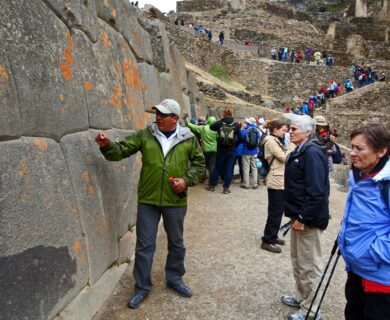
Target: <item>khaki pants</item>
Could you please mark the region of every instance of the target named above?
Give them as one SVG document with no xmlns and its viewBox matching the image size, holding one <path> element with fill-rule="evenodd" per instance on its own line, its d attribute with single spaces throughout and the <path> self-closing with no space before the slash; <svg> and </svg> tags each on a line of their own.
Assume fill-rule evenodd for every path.
<svg viewBox="0 0 390 320">
<path fill-rule="evenodd" d="M 246 187 L 250 188 L 250 180 L 249 182 L 250 176 L 250 171 L 251 169 L 252 177 L 252 186 L 255 187 L 259 184 L 257 184 L 258 177 L 258 173 L 256 165 L 256 159 L 257 155 L 256 154 L 254 155 L 244 154 L 242 155 L 243 175 L 243 183 Z"/>
<path fill-rule="evenodd" d="M 320 241 L 323 231 L 317 228 L 311 228 L 306 225 L 304 231 L 298 232 L 291 230 L 291 257 L 293 269 L 293 272 L 296 284 L 295 291 L 295 297 L 300 303 L 301 310 L 305 315 L 309 308 L 320 280 L 323 271 L 321 241 Z M 310 313 L 310 317 L 314 317 L 320 299 L 318 297 L 313 305 Z"/>
</svg>

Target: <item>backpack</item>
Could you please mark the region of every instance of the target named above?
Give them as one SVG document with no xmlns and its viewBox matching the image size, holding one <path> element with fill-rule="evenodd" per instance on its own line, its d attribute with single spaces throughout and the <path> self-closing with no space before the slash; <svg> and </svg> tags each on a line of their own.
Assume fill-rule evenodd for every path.
<svg viewBox="0 0 390 320">
<path fill-rule="evenodd" d="M 222 125 L 219 131 L 219 141 L 221 145 L 226 146 L 233 146 L 235 141 L 234 140 L 234 128 L 235 130 L 234 122 L 230 124 L 224 123 L 226 122 L 222 122 Z"/>
<path fill-rule="evenodd" d="M 261 139 L 258 156 L 259 161 L 260 159 L 261 164 L 260 175 L 265 178 L 268 174 L 270 170 L 274 158 L 273 157 L 270 163 L 265 159 L 265 144 L 269 141 L 262 141 L 265 139 Z"/>
<path fill-rule="evenodd" d="M 247 149 L 251 150 L 257 148 L 258 144 L 259 144 L 258 133 L 257 129 L 253 127 L 251 127 L 247 129 L 246 134 L 246 140 L 245 145 Z"/>
<path fill-rule="evenodd" d="M 339 145 L 338 145 L 335 143 L 334 145 L 336 149 L 336 153 L 331 155 L 332 156 L 332 160 L 334 164 L 341 164 L 342 162 L 342 155 Z"/>
</svg>

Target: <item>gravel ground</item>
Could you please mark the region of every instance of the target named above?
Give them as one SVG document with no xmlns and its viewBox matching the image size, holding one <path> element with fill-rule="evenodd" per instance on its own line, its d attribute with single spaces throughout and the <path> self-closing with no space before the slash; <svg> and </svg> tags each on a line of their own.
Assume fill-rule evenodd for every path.
<svg viewBox="0 0 390 320">
<path fill-rule="evenodd" d="M 185 242 L 187 249 L 185 282 L 193 289 L 194 295 L 190 299 L 180 297 L 164 286 L 164 269 L 167 245 L 164 231 L 161 225 L 153 268 L 153 276 L 154 288 L 141 307 L 135 310 L 128 309 L 126 305 L 128 296 L 133 292 L 134 283 L 131 264 L 112 294 L 93 320 L 146 319 L 189 319 L 260 319 L 286 319 L 288 314 L 296 310 L 282 304 L 279 299 L 281 295 L 294 293 L 294 283 L 289 253 L 289 241 L 283 246 L 281 254 L 274 254 L 260 249 L 261 239 L 267 215 L 267 189 L 263 186 L 256 190 L 239 189 L 239 184 L 236 180 L 231 187 L 232 193 L 228 195 L 223 194 L 220 184 L 214 193 L 204 190 L 205 185 L 198 185 L 190 190 L 188 211 L 185 223 Z M 343 319 L 343 310 L 345 303 L 343 289 L 346 277 L 344 260 L 340 259 L 322 306 L 322 319 L 331 320 Z M 323 238 L 324 268 L 328 258 L 339 228 L 345 201 L 345 194 L 332 187 L 330 205 L 332 218 Z M 283 223 L 289 221 L 284 217 Z"/>
</svg>

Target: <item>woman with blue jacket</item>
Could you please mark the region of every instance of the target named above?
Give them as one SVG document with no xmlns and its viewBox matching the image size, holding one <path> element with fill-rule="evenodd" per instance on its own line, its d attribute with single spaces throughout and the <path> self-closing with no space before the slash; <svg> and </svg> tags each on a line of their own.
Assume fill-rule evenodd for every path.
<svg viewBox="0 0 390 320">
<path fill-rule="evenodd" d="M 389 159 L 390 141 L 390 130 L 382 124 L 372 123 L 354 130 L 351 134 L 351 158 L 352 168 L 349 181 L 350 185 L 342 226 L 338 239 L 339 248 L 345 261 L 348 274 L 345 290 L 347 302 L 345 310 L 345 319 L 350 320 L 360 319 L 369 320 L 390 319 L 390 215 L 388 197 L 390 178 L 390 163 Z"/>
</svg>

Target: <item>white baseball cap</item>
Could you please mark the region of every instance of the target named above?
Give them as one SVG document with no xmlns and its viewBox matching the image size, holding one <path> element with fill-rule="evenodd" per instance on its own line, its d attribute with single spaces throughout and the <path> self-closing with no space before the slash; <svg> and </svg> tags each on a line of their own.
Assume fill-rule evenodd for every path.
<svg viewBox="0 0 390 320">
<path fill-rule="evenodd" d="M 160 113 L 165 114 L 174 114 L 180 116 L 180 107 L 177 101 L 176 101 L 172 99 L 165 99 L 162 101 L 157 105 L 152 108 L 158 110 Z"/>
<path fill-rule="evenodd" d="M 256 119 L 252 117 L 248 118 L 247 119 L 246 117 L 245 122 L 249 124 L 256 125 Z"/>
</svg>

